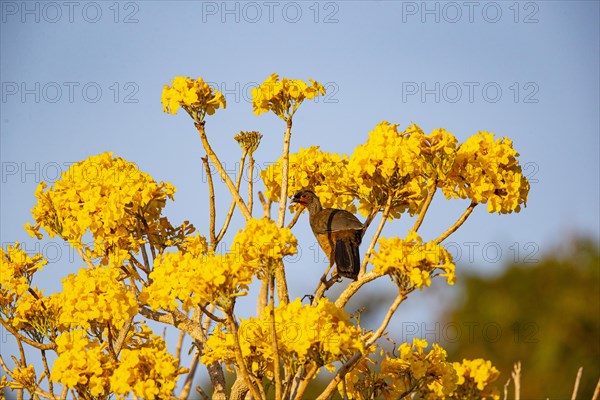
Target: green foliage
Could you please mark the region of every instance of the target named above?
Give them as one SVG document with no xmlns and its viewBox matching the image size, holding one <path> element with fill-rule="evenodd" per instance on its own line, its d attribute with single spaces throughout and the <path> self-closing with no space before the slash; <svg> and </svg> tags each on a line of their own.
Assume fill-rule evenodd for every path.
<svg viewBox="0 0 600 400">
<path fill-rule="evenodd" d="M 578 368 L 583 366 L 583 374 L 578 393 L 578 399 L 590 399 L 600 375 L 600 256 L 598 244 L 590 238 L 575 238 L 545 256 L 536 264 L 512 264 L 502 275 L 492 278 L 485 278 L 477 276 L 458 277 L 464 288 L 464 302 L 446 313 L 446 322 L 466 326 L 491 327 L 480 335 L 464 336 L 453 345 L 446 346 L 451 358 L 483 357 L 490 360 L 502 373 L 499 382 L 506 382 L 515 361 L 522 361 L 521 395 L 522 399 L 570 399 Z"/>
</svg>

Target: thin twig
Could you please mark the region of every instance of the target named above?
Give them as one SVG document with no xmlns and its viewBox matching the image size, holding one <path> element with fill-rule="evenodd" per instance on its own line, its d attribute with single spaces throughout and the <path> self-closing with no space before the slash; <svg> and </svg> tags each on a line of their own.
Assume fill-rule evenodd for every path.
<svg viewBox="0 0 600 400">
<path fill-rule="evenodd" d="M 225 319 L 221 318 L 220 318 L 215 315 L 210 311 L 204 307 L 205 306 L 199 304 L 200 309 L 204 312 L 203 313 L 207 315 L 208 317 L 216 322 L 221 323 L 225 323 L 226 321 Z"/>
<path fill-rule="evenodd" d="M 56 344 L 52 342 L 51 343 L 43 344 L 34 341 L 22 335 L 7 322 L 3 319 L 0 319 L 0 322 L 5 329 L 14 336 L 17 341 L 20 341 L 40 350 L 52 350 L 56 349 Z"/>
<path fill-rule="evenodd" d="M 260 191 L 258 191 L 258 196 L 263 208 L 263 214 L 265 218 L 270 219 L 271 219 L 270 211 L 271 205 L 272 203 L 270 199 L 268 200 L 265 199 L 264 194 Z"/>
<path fill-rule="evenodd" d="M 281 387 L 280 364 L 280 358 L 278 345 L 277 341 L 276 322 L 275 317 L 274 286 L 274 275 L 271 275 L 271 281 L 269 286 L 270 300 L 271 338 L 271 342 L 273 353 L 273 368 L 275 384 L 275 400 L 281 400 L 282 387 Z"/>
<path fill-rule="evenodd" d="M 294 400 L 301 400 L 303 397 L 308 385 L 312 380 L 318 370 L 317 365 L 313 362 L 310 367 L 306 375 L 302 379 L 299 375 L 300 382 L 296 390 L 292 393 Z"/>
<path fill-rule="evenodd" d="M 366 355 L 360 352 L 356 352 L 338 371 L 335 377 L 330 382 L 325 389 L 316 400 L 322 400 L 329 399 L 338 385 L 349 370 L 351 370 L 360 359 Z M 405 293 L 400 292 L 388 310 L 380 326 L 365 342 L 365 348 L 367 348 L 374 344 L 383 334 L 387 328 L 392 317 L 401 303 L 406 297 Z"/>
<path fill-rule="evenodd" d="M 595 388 L 593 395 L 592 400 L 598 400 L 598 399 L 600 395 L 600 377 Z"/>
<path fill-rule="evenodd" d="M 95 268 L 95 267 L 87 255 L 82 251 L 80 247 L 77 247 L 76 249 L 78 253 L 87 266 L 92 269 Z"/>
<path fill-rule="evenodd" d="M 343 308 L 349 300 L 363 285 L 380 277 L 384 275 L 371 271 L 370 272 L 363 274 L 358 280 L 353 282 L 347 286 L 345 290 L 339 296 L 335 303 L 338 308 Z"/>
<path fill-rule="evenodd" d="M 241 375 L 249 389 L 254 399 L 259 400 L 260 399 L 265 400 L 265 399 L 258 390 L 246 367 L 241 348 L 239 340 L 238 332 L 236 323 L 234 319 L 232 310 L 228 310 L 225 314 L 226 314 L 228 329 L 232 335 L 234 339 L 234 352 L 236 360 L 238 374 Z"/>
<path fill-rule="evenodd" d="M 365 343 L 365 348 L 370 346 L 383 335 L 392 317 L 401 303 L 406 299 L 406 295 L 404 293 L 400 292 L 394 301 L 390 306 L 378 330 L 373 333 Z"/>
<path fill-rule="evenodd" d="M 290 229 L 296 224 L 302 212 L 302 210 L 300 210 L 295 213 L 293 218 L 288 225 L 287 228 Z"/>
<path fill-rule="evenodd" d="M 284 226 L 285 220 L 285 213 L 287 205 L 288 187 L 289 165 L 289 153 L 291 138 L 292 118 L 290 117 L 287 121 L 287 126 L 286 130 L 284 134 L 284 138 L 283 149 L 281 158 L 282 166 L 282 176 L 280 196 L 280 200 L 278 216 L 278 227 L 281 228 Z"/>
<path fill-rule="evenodd" d="M 218 234 L 216 239 L 216 243 L 213 249 L 215 249 L 217 244 L 221 241 L 227 230 L 231 220 L 236 204 L 235 199 L 232 199 L 232 201 L 224 222 L 222 227 Z M 238 193 L 241 186 L 241 182 L 243 174 L 243 170 L 245 165 L 245 160 L 247 156 L 248 151 L 244 150 L 240 160 L 240 166 L 238 174 L 236 181 L 236 189 Z"/>
<path fill-rule="evenodd" d="M 48 386 L 50 394 L 54 397 L 55 395 L 54 393 L 53 382 L 50 376 L 50 370 L 48 364 L 45 350 L 41 350 L 42 359 L 45 373 L 48 381 Z"/>
<path fill-rule="evenodd" d="M 262 313 L 268 302 L 269 284 L 268 278 L 263 278 L 265 279 L 262 279 L 257 301 L 257 317 L 261 317 Z"/>
<path fill-rule="evenodd" d="M 515 389 L 515 400 L 520 400 L 520 388 L 521 366 L 521 362 L 519 361 L 514 364 L 514 369 L 511 374 L 514 383 Z"/>
<path fill-rule="evenodd" d="M 434 181 L 425 201 L 421 209 L 417 219 L 412 229 L 416 233 L 420 227 L 422 223 L 434 196 L 435 193 L 437 189 L 437 181 Z"/>
<path fill-rule="evenodd" d="M 380 223 L 375 233 L 372 238 L 371 242 L 367 251 L 364 256 L 363 261 L 360 268 L 359 277 L 365 274 L 367 265 L 370 257 L 374 250 L 375 245 L 380 235 L 387 220 L 392 205 L 393 197 L 392 193 L 388 193 L 388 197 L 382 215 Z"/>
<path fill-rule="evenodd" d="M 231 179 L 224 169 L 219 159 L 212 149 L 208 141 L 205 130 L 204 122 L 195 124 L 199 132 L 202 143 L 207 154 L 211 162 L 212 162 L 220 176 L 224 181 L 230 192 L 234 198 L 239 209 L 246 220 L 251 219 L 251 215 L 246 205 L 239 192 L 235 187 Z"/>
<path fill-rule="evenodd" d="M 503 388 L 504 394 L 503 400 L 507 400 L 508 398 L 508 388 L 511 381 L 510 377 L 505 384 Z"/>
<path fill-rule="evenodd" d="M 193 382 L 194 377 L 199 363 L 199 352 L 196 351 L 194 355 L 190 365 L 188 374 L 181 392 L 179 396 L 179 400 L 186 400 L 189 396 Z"/>
<path fill-rule="evenodd" d="M 181 356 L 182 348 L 186 332 L 182 331 L 181 330 L 178 339 L 178 341 L 176 346 L 175 355 L 176 359 L 181 360 Z"/>
<path fill-rule="evenodd" d="M 217 244 L 217 240 L 215 230 L 215 222 L 216 216 L 215 203 L 215 199 L 214 186 L 211 173 L 210 166 L 208 161 L 208 157 L 201 157 L 206 173 L 207 177 L 207 184 L 209 192 L 209 235 L 211 251 L 215 249 Z"/>
<path fill-rule="evenodd" d="M 571 400 L 576 400 L 579 386 L 583 371 L 583 367 L 580 367 L 578 370 L 574 386 L 573 392 L 571 398 Z"/>
<path fill-rule="evenodd" d="M 250 212 L 251 216 L 253 213 L 253 174 L 255 161 L 253 156 L 251 153 L 249 158 L 248 173 L 248 208 Z"/>
<path fill-rule="evenodd" d="M 439 244 L 458 229 L 466 220 L 472 212 L 475 207 L 479 203 L 472 202 L 463 213 L 456 222 L 434 241 L 435 244 Z"/>
</svg>

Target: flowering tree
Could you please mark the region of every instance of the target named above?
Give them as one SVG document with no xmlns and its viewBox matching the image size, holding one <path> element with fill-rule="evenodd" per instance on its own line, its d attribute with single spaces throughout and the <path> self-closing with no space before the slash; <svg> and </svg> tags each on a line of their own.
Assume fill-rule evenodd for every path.
<svg viewBox="0 0 600 400">
<path fill-rule="evenodd" d="M 52 187 L 41 183 L 35 193 L 38 202 L 32 210 L 34 224 L 24 225 L 31 236 L 59 236 L 80 254 L 82 269 L 62 279 L 62 291 L 47 296 L 34 282 L 36 273 L 48 262 L 40 255 L 28 256 L 18 243 L 1 250 L 0 315 L 2 324 L 15 338 L 20 352 L 9 360 L 0 355 L 0 364 L 5 374 L 1 384 L 21 396 L 64 400 L 69 394 L 84 399 L 140 397 L 149 399 L 190 397 L 194 376 L 201 363 L 207 370 L 211 388 L 194 388 L 204 398 L 300 399 L 322 367 L 335 374 L 317 399 L 330 399 L 336 391 L 347 399 L 400 399 L 416 394 L 425 398 L 499 398 L 492 384 L 499 372 L 488 362 L 481 359 L 450 363 L 443 348 L 419 339 L 400 345 L 396 352 L 385 352 L 378 343 L 397 309 L 412 291 L 428 287 L 436 276 L 453 285 L 456 265 L 441 243 L 464 223 L 478 204 L 486 204 L 488 213 L 517 213 L 526 202 L 529 188 L 510 140 L 481 131 L 460 144 L 452 133 L 440 128 L 426 135 L 415 123 L 403 130 L 385 120 L 375 127 L 351 155 L 338 155 L 312 147 L 289 154 L 293 116 L 302 102 L 326 94 L 320 82 L 283 79 L 274 74 L 252 92 L 254 113 L 273 112 L 286 123 L 281 159 L 260 174 L 266 191 L 256 193 L 252 178 L 242 191 L 241 172 L 233 183 L 210 145 L 205 119 L 226 105 L 223 95 L 202 80 L 177 76 L 161 95 L 164 111 L 175 115 L 182 108 L 192 118 L 207 156 L 202 159 L 207 172 L 211 162 L 233 196 L 222 226 L 217 230 L 214 185 L 208 172 L 209 229 L 203 236 L 188 221 L 176 227 L 162 214 L 167 200 L 173 200 L 175 189 L 170 183 L 158 182 L 131 163 L 110 153 L 96 155 L 73 165 Z M 363 214 L 368 241 L 358 279 L 347 286 L 335 300 L 324 296 L 326 286 L 318 281 L 314 297 L 308 302 L 289 298 L 286 277 L 285 257 L 296 254 L 298 242 L 291 231 L 303 209 L 291 205 L 293 219 L 285 225 L 288 197 L 305 188 L 312 189 L 326 206 Z M 396 284 L 397 292 L 377 330 L 367 330 L 343 308 L 365 284 L 386 276 Z M 455 223 L 428 242 L 418 234 L 436 191 L 450 199 L 467 199 L 466 209 Z M 241 148 L 241 168 L 254 169 L 254 154 L 263 136 L 256 132 L 241 132 L 234 137 Z M 244 300 L 254 279 L 261 283 L 256 316 L 243 320 L 236 315 L 236 304 Z M 181 332 L 176 352 L 169 352 L 163 338 L 154 334 L 145 323 L 146 319 L 171 326 Z M 416 218 L 413 226 L 404 237 L 381 238 L 383 226 L 407 214 Z M 235 234 L 229 253 L 217 253 L 236 207 L 245 218 L 245 226 Z M 187 335 L 194 341 L 193 356 L 189 367 L 180 366 L 182 342 Z M 25 359 L 24 346 L 39 350 L 43 369 L 38 371 Z M 232 389 L 226 390 L 224 366 L 236 376 Z M 254 210 L 254 197 L 260 199 L 262 215 Z M 276 218 L 270 215 L 273 203 L 278 203 Z M 47 353 L 55 353 L 55 361 L 49 366 Z"/>
</svg>

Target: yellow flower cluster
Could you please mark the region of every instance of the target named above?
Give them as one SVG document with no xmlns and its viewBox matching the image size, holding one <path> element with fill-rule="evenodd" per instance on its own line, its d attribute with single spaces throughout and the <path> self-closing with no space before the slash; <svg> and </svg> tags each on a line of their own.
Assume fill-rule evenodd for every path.
<svg viewBox="0 0 600 400">
<path fill-rule="evenodd" d="M 7 385 L 11 390 L 22 389 L 26 389 L 33 395 L 37 386 L 36 380 L 37 376 L 34 368 L 31 364 L 26 367 L 18 366 L 12 371 L 13 376 L 12 377 L 13 381 L 12 381 Z"/>
<path fill-rule="evenodd" d="M 23 295 L 29 288 L 31 284 L 32 278 L 35 272 L 42 269 L 48 262 L 41 254 L 37 254 L 31 257 L 21 248 L 19 242 L 15 242 L 14 246 L 8 245 L 6 250 L 0 247 L 0 292 L 4 292 L 3 297 L 11 293 L 17 296 Z"/>
<path fill-rule="evenodd" d="M 493 133 L 480 132 L 465 141 L 460 147 L 457 152 L 453 168 L 449 173 L 450 180 L 442 189 L 447 198 L 457 197 L 462 198 L 468 198 L 477 203 L 487 203 L 487 210 L 491 212 L 504 213 L 519 212 L 521 205 L 526 203 L 530 186 L 528 180 L 523 176 L 521 167 L 516 159 L 519 155 L 513 148 L 512 141 L 507 138 L 495 139 Z"/>
<path fill-rule="evenodd" d="M 42 343 L 45 337 L 49 337 L 56 326 L 60 308 L 61 306 L 58 294 L 54 294 L 49 297 L 44 297 L 42 292 L 35 287 L 25 293 L 18 299 L 14 313 L 14 318 L 11 322 L 12 326 L 23 331 L 35 341 Z"/>
<path fill-rule="evenodd" d="M 384 208 L 388 195 L 394 196 L 390 216 L 397 218 L 407 210 L 413 215 L 420 211 L 420 206 L 427 194 L 426 178 L 424 174 L 427 165 L 425 157 L 421 156 L 422 140 L 423 135 L 420 129 L 410 128 L 405 132 L 398 132 L 398 125 L 383 121 L 376 126 L 365 143 L 356 147 L 348 162 L 348 180 L 353 184 L 356 194 L 360 201 L 359 210 L 363 215 L 368 215 L 371 210 Z"/>
<path fill-rule="evenodd" d="M 177 300 L 181 301 L 184 310 L 188 310 L 195 304 L 212 303 L 224 309 L 228 307 L 233 298 L 245 294 L 255 275 L 261 275 L 267 273 L 265 269 L 271 267 L 285 256 L 296 254 L 297 241 L 288 228 L 279 229 L 272 220 L 264 219 L 249 219 L 245 228 L 237 233 L 231 248 L 231 252 L 225 255 L 207 254 L 205 238 L 191 240 L 184 250 L 174 253 L 164 253 L 155 259 L 153 272 L 149 275 L 153 283 L 143 290 L 141 299 L 154 309 L 164 309 L 171 310 L 179 306 Z"/>
<path fill-rule="evenodd" d="M 404 343 L 399 347 L 399 357 L 393 357 L 387 354 L 380 363 L 380 372 L 373 371 L 375 362 L 365 359 L 346 375 L 345 382 L 345 389 L 349 399 L 354 400 L 365 400 L 383 395 L 385 399 L 395 399 L 406 398 L 412 393 L 419 393 L 422 399 L 444 399 L 451 395 L 457 386 L 457 376 L 452 364 L 446 361 L 447 354 L 445 350 L 436 344 L 432 344 L 432 349 L 426 353 L 425 349 L 429 346 L 426 340 L 415 338 L 412 344 Z M 339 384 L 337 389 L 343 394 L 344 384 Z"/>
<path fill-rule="evenodd" d="M 322 203 L 323 207 L 341 208 L 354 213 L 357 209 L 352 202 L 354 198 L 344 187 L 346 186 L 346 168 L 348 161 L 346 156 L 341 156 L 336 153 L 330 153 L 320 150 L 319 146 L 312 146 L 308 148 L 301 148 L 299 152 L 290 154 L 289 159 L 288 197 L 303 189 L 310 189 L 318 196 Z M 261 172 L 261 176 L 266 188 L 265 195 L 272 201 L 280 202 L 280 197 L 282 174 L 282 163 L 280 158 L 277 162 Z"/>
<path fill-rule="evenodd" d="M 323 85 L 309 78 L 310 85 L 303 81 L 284 78 L 280 80 L 278 74 L 272 74 L 258 87 L 251 90 L 253 111 L 257 116 L 265 112 L 272 111 L 279 117 L 286 121 L 290 120 L 301 103 L 306 99 L 312 99 L 320 95 L 324 95 L 326 91 Z"/>
<path fill-rule="evenodd" d="M 312 360 L 331 369 L 333 362 L 347 358 L 358 351 L 365 352 L 365 348 L 361 338 L 361 330 L 352 324 L 348 315 L 342 310 L 326 299 L 321 299 L 316 306 L 302 305 L 300 298 L 290 303 L 277 306 L 274 311 L 276 332 L 281 360 L 289 367 L 298 367 Z M 271 342 L 271 331 L 272 323 L 269 313 L 266 309 L 261 318 L 251 318 L 241 321 L 238 332 L 238 337 L 243 355 L 248 369 L 254 372 L 261 371 L 268 371 L 273 359 L 273 350 Z M 224 362 L 229 365 L 236 364 L 234 352 L 234 336 L 219 329 L 207 341 L 207 350 L 201 362 L 208 364 L 215 361 Z"/>
<path fill-rule="evenodd" d="M 455 392 L 453 398 L 460 399 L 466 398 L 489 399 L 498 400 L 500 396 L 497 388 L 490 385 L 499 377 L 499 371 L 492 365 L 490 361 L 481 359 L 475 359 L 471 360 L 463 359 L 462 363 L 455 362 L 453 365 L 458 375 L 458 387 Z"/>
<path fill-rule="evenodd" d="M 71 274 L 62 280 L 63 290 L 59 295 L 59 301 L 61 305 L 61 310 L 59 316 L 59 323 L 66 329 L 76 326 L 87 330 L 91 327 L 103 329 L 107 327 L 118 330 L 130 318 L 136 315 L 138 311 L 138 305 L 134 294 L 120 281 L 119 269 L 114 267 L 98 267 L 93 269 L 80 269 L 77 274 Z"/>
<path fill-rule="evenodd" d="M 119 362 L 110 379 L 111 390 L 116 394 L 118 399 L 126 399 L 130 398 L 129 394 L 132 393 L 139 398 L 143 398 L 149 400 L 170 398 L 176 385 L 179 373 L 178 362 L 167 350 L 165 342 L 162 338 L 151 333 L 149 328 L 142 326 L 140 332 L 136 334 L 138 343 L 132 348 L 126 348 L 121 351 Z"/>
<path fill-rule="evenodd" d="M 213 115 L 217 108 L 226 108 L 226 99 L 220 91 L 209 86 L 202 78 L 194 79 L 188 77 L 178 76 L 172 80 L 172 86 L 164 85 L 161 100 L 164 112 L 175 114 L 180 107 L 184 108 L 193 119 L 198 123 L 202 122 L 206 114 Z"/>
<path fill-rule="evenodd" d="M 266 218 L 260 219 L 252 219 L 248 220 L 244 229 L 239 230 L 234 239 L 232 246 L 232 252 L 244 266 L 258 272 L 259 277 L 262 278 L 264 274 L 270 272 L 275 265 L 281 261 L 283 257 L 296 254 L 297 250 L 297 240 L 288 228 L 278 228 L 275 222 Z"/>
<path fill-rule="evenodd" d="M 256 131 L 241 131 L 234 136 L 234 140 L 236 140 L 242 149 L 246 151 L 251 155 L 255 152 L 259 145 L 263 135 Z"/>
<path fill-rule="evenodd" d="M 35 195 L 38 200 L 31 212 L 37 224 L 33 227 L 28 224 L 24 227 L 32 234 L 41 237 L 40 230 L 42 226 L 51 236 L 58 235 L 76 247 L 85 247 L 82 238 L 87 232 L 91 233 L 94 243 L 90 257 L 103 257 L 102 264 L 112 260 L 115 264 L 129 258 L 129 252 L 137 252 L 142 242 L 141 234 L 151 234 L 162 229 L 159 218 L 167 198 L 173 199 L 175 188 L 169 183 L 156 183 L 151 176 L 139 170 L 136 165 L 121 158 L 112 156 L 111 152 L 105 152 L 72 165 L 49 189 L 44 181 L 38 186 Z M 141 231 L 141 227 L 147 224 L 147 232 Z"/>
<path fill-rule="evenodd" d="M 56 340 L 58 358 L 55 361 L 52 367 L 51 377 L 54 382 L 60 383 L 71 389 L 83 389 L 93 396 L 107 395 L 110 391 L 110 377 L 115 366 L 114 362 L 105 351 L 108 345 L 107 341 L 102 344 L 96 340 L 90 340 L 81 329 L 62 333 Z"/>
<path fill-rule="evenodd" d="M 444 271 L 439 275 L 445 278 L 451 286 L 456 280 L 454 263 L 451 254 L 442 246 L 431 242 L 423 243 L 422 238 L 412 230 L 405 239 L 395 238 L 387 239 L 382 237 L 378 241 L 379 247 L 376 253 L 372 256 L 370 261 L 375 267 L 375 271 L 381 274 L 388 274 L 404 290 L 415 288 L 421 289 L 425 286 L 430 286 L 432 276 L 438 269 Z"/>
</svg>

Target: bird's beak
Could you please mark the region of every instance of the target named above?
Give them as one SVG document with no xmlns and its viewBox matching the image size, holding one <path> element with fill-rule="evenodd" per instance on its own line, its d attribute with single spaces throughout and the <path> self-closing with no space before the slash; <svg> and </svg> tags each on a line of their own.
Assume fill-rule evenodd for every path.
<svg viewBox="0 0 600 400">
<path fill-rule="evenodd" d="M 292 203 L 301 204 L 301 205 L 305 205 L 305 203 L 304 203 L 300 200 L 300 196 L 298 195 L 294 195 L 291 200 Z"/>
</svg>

